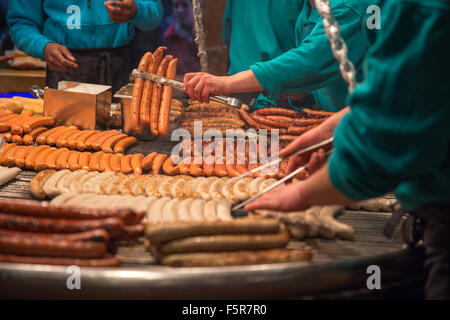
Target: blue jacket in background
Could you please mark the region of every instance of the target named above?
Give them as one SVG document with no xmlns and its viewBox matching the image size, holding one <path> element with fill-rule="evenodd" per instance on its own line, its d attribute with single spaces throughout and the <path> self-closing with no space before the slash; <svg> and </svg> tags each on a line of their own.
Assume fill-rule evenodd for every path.
<svg viewBox="0 0 450 320">
<path fill-rule="evenodd" d="M 70 49 L 107 48 L 115 48 L 129 44 L 134 36 L 134 27 L 144 30 L 149 30 L 155 28 L 161 23 L 163 16 L 163 10 L 160 0 L 135 0 L 137 5 L 137 15 L 127 23 L 121 24 L 112 22 L 103 1 L 95 0 L 90 1 L 90 9 L 88 5 L 89 0 L 15 0 L 9 2 L 8 19 L 10 34 L 17 46 L 31 56 L 42 58 L 44 47 L 51 41 L 65 46 Z M 80 7 L 80 29 L 69 28 L 74 11 L 67 10 L 74 5 Z"/>
</svg>

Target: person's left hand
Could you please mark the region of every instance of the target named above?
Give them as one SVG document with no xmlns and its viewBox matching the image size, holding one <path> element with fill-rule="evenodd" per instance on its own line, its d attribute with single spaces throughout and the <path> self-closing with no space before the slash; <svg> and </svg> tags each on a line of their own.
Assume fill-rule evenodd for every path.
<svg viewBox="0 0 450 320">
<path fill-rule="evenodd" d="M 252 202 L 245 206 L 245 210 L 249 212 L 261 209 L 268 210 L 273 210 L 287 212 L 291 212 L 305 210 L 311 206 L 306 200 L 302 194 L 302 190 L 301 186 L 302 182 L 285 185 L 285 186 L 277 188 L 266 194 L 260 198 Z"/>
<path fill-rule="evenodd" d="M 227 76 L 215 76 L 207 73 L 199 72 L 196 73 L 191 73 L 185 74 L 183 84 L 184 82 L 184 93 L 192 99 L 198 101 L 205 103 L 209 103 L 209 95 L 220 95 L 228 93 L 227 90 Z"/>
<path fill-rule="evenodd" d="M 133 0 L 120 0 L 118 1 L 108 1 L 104 2 L 109 14 L 110 18 L 113 22 L 120 23 L 125 23 L 132 19 L 136 16 L 137 12 L 137 3 Z"/>
</svg>

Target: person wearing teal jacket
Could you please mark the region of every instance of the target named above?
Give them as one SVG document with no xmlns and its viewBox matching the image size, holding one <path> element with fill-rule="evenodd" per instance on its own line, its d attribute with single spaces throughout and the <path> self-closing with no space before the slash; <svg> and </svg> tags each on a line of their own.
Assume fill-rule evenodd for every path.
<svg viewBox="0 0 450 320">
<path fill-rule="evenodd" d="M 336 111 L 342 109 L 345 105 L 348 89 L 346 84 L 340 76 L 339 65 L 332 53 L 327 36 L 324 31 L 322 19 L 311 1 L 305 1 L 296 22 L 295 32 L 296 38 L 296 47 L 269 61 L 253 63 L 248 70 L 226 77 L 218 77 L 202 73 L 186 74 L 185 79 L 185 92 L 195 99 L 207 102 L 209 94 L 225 94 L 245 92 L 263 91 L 266 97 L 276 100 L 286 95 L 302 92 L 311 92 L 320 108 L 329 111 Z M 356 67 L 358 72 L 362 73 L 362 63 L 368 48 L 368 39 L 365 31 L 366 25 L 366 13 L 368 0 L 330 0 L 333 14 L 340 25 L 341 33 L 349 48 L 349 57 Z M 251 36 L 257 37 L 257 33 Z"/>
<path fill-rule="evenodd" d="M 298 18 L 306 0 L 286 0 L 282 1 L 274 0 L 228 0 L 223 15 L 223 22 L 222 37 L 229 50 L 229 67 L 228 74 L 232 75 L 249 69 L 250 66 L 257 62 L 264 62 L 269 61 L 296 47 L 296 36 L 295 32 Z M 257 98 L 252 107 L 257 109 L 267 107 L 271 105 L 277 106 L 277 101 L 266 98 L 262 93 Z"/>
<path fill-rule="evenodd" d="M 163 10 L 160 0 L 133 0 L 103 1 L 81 0 L 76 1 L 60 0 L 15 0 L 9 2 L 8 20 L 11 36 L 17 47 L 32 56 L 45 59 L 48 64 L 47 84 L 55 88 L 59 80 L 68 80 L 109 84 L 115 83 L 114 90 L 126 81 L 130 68 L 127 46 L 133 38 L 135 27 L 145 30 L 153 29 L 159 25 L 163 17 Z"/>
<path fill-rule="evenodd" d="M 286 211 L 301 210 L 313 205 L 346 204 L 353 200 L 360 200 L 377 197 L 393 190 L 402 207 L 425 222 L 423 236 L 426 257 L 425 265 L 428 275 L 425 291 L 426 298 L 450 298 L 450 127 L 448 123 L 450 118 L 450 103 L 448 73 L 443 71 L 450 70 L 450 3 L 446 0 L 386 0 L 382 8 L 382 29 L 376 32 L 376 40 L 370 47 L 365 63 L 366 74 L 364 81 L 358 85 L 349 100 L 350 107 L 343 110 L 322 125 L 300 137 L 279 154 L 284 157 L 296 150 L 334 134 L 334 152 L 326 163 L 306 181 L 273 192 L 247 206 L 246 210 L 271 209 Z M 288 167 L 288 172 L 304 161 L 293 156 Z M 316 167 L 325 158 L 322 150 L 315 158 L 321 160 L 312 160 Z"/>
</svg>

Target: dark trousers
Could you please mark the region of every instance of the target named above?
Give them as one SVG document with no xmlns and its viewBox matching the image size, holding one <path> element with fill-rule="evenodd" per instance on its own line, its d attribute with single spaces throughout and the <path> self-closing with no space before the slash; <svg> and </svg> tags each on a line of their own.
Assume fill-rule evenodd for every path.
<svg viewBox="0 0 450 320">
<path fill-rule="evenodd" d="M 427 280 L 425 290 L 425 299 L 450 299 L 450 204 L 444 204 L 442 205 L 429 205 L 414 212 L 414 215 L 423 221 L 424 225 L 423 239 L 425 248 L 425 260 L 424 264 L 427 274 Z"/>
<path fill-rule="evenodd" d="M 128 46 L 109 49 L 98 49 L 70 50 L 73 55 L 76 59 L 79 66 L 77 69 L 70 69 L 66 72 L 57 72 L 47 69 L 46 85 L 51 88 L 57 89 L 59 81 L 71 81 L 105 85 L 111 85 L 113 94 L 129 82 L 130 72 L 130 55 Z"/>
</svg>

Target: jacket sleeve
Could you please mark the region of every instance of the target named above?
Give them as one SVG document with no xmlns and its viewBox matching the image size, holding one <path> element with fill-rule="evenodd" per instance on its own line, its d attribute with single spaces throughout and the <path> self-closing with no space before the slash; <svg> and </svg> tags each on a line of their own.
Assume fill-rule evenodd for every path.
<svg viewBox="0 0 450 320">
<path fill-rule="evenodd" d="M 330 159 L 329 172 L 333 185 L 349 197 L 355 200 L 371 198 L 393 190 L 403 182 L 427 176 L 443 167 L 450 150 L 449 139 L 450 100 L 448 92 L 448 74 L 441 71 L 450 69 L 449 50 L 442 47 L 443 43 L 450 38 L 449 9 L 445 15 L 439 13 L 439 9 L 423 6 L 405 1 L 399 1 L 383 8 L 385 25 L 377 40 L 368 52 L 366 81 L 356 88 L 350 100 L 351 111 L 341 122 L 335 132 L 335 151 Z"/>
<path fill-rule="evenodd" d="M 18 48 L 24 51 L 29 55 L 34 57 L 43 58 L 43 53 L 45 46 L 52 41 L 42 34 L 42 30 L 44 21 L 44 13 L 42 7 L 42 0 L 15 0 L 13 1 L 9 1 L 8 16 L 9 30 L 11 37 Z"/>
<path fill-rule="evenodd" d="M 133 24 L 138 28 L 142 30 L 150 30 L 155 28 L 159 26 L 163 20 L 164 12 L 162 5 L 160 0 L 135 0 L 137 7 L 137 13 L 135 17 L 129 22 Z"/>
<path fill-rule="evenodd" d="M 329 41 L 324 30 L 321 18 L 310 34 L 295 48 L 268 62 L 260 62 L 255 64 L 250 67 L 263 88 L 265 94 L 268 98 L 276 100 L 286 93 L 295 93 L 315 90 L 325 86 L 340 77 L 339 66 L 332 53 Z M 340 26 L 342 35 L 350 49 L 350 58 L 354 63 L 358 63 L 362 60 L 367 49 L 366 38 L 361 29 L 361 19 L 360 15 L 344 5 L 340 5 L 333 8 L 333 14 L 337 20 Z M 302 24 L 297 27 L 305 28 Z"/>
</svg>

